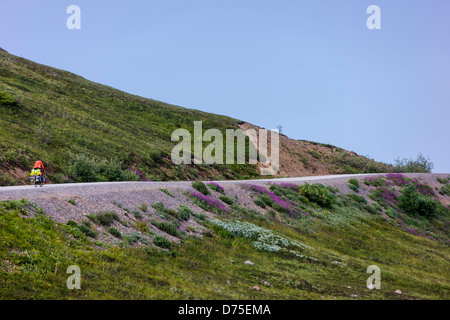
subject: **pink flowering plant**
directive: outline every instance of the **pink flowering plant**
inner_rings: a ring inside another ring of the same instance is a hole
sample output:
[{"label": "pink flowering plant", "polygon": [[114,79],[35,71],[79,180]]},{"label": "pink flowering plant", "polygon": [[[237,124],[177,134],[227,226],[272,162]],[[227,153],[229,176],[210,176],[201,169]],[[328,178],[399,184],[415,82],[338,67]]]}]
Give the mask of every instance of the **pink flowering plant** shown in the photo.
[{"label": "pink flowering plant", "polygon": [[225,192],[224,188],[222,187],[218,184],[214,182],[211,182],[207,184],[208,187],[217,192],[224,194]]},{"label": "pink flowering plant", "polygon": [[227,214],[231,213],[231,209],[222,203],[222,202],[215,199],[210,196],[197,192],[192,192],[191,195],[193,199],[194,204],[195,204],[202,208],[202,209],[220,214]]},{"label": "pink flowering plant", "polygon": [[268,205],[277,211],[281,213],[285,213],[290,217],[296,217],[300,218],[304,215],[309,215],[309,213],[301,208],[292,201],[289,200],[288,195],[293,192],[296,195],[297,186],[292,184],[271,184],[270,191],[263,186],[252,184],[245,184],[243,187],[254,192],[260,195],[261,199]]},{"label": "pink flowering plant", "polygon": [[369,193],[369,197],[385,209],[383,216],[390,221],[404,230],[412,234],[445,243],[449,243],[449,238],[448,227],[450,223],[445,216],[446,209],[437,199],[433,190],[428,184],[420,182],[418,179],[410,179],[399,173],[386,174],[386,180],[380,177],[374,178],[366,178],[365,181],[371,181],[365,185],[374,186],[376,187]]}]

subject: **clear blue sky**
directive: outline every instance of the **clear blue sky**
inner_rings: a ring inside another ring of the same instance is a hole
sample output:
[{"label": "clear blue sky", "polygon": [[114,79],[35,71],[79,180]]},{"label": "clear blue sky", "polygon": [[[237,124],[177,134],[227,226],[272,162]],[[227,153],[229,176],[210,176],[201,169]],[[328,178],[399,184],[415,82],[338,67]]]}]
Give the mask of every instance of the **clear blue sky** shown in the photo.
[{"label": "clear blue sky", "polygon": [[[14,54],[41,63],[76,73],[90,80],[115,87],[124,91],[182,106],[230,116],[271,129],[281,124],[285,134],[292,138],[329,143],[387,163],[398,157],[415,158],[420,151],[435,163],[434,172],[450,172],[450,1],[446,0],[279,0],[222,0],[94,1],[80,0],[34,1],[16,0],[0,2],[0,46]],[[67,8],[71,3],[81,7],[81,30],[68,30],[66,26]],[[368,30],[366,8],[373,3],[381,8],[381,30]]]}]

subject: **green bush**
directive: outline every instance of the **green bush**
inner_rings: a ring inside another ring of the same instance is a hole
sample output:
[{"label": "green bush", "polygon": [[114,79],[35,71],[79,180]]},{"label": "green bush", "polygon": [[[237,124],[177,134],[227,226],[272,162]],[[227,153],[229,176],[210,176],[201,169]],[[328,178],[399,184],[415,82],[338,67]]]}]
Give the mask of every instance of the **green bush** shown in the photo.
[{"label": "green bush", "polygon": [[225,195],[222,195],[218,198],[224,202],[230,205],[231,205],[235,202],[232,199]]},{"label": "green bush", "polygon": [[97,238],[97,233],[86,226],[82,224],[80,225],[79,226],[80,231],[81,231],[86,235],[89,237],[94,238],[94,239]]},{"label": "green bush", "polygon": [[143,233],[148,232],[148,226],[146,222],[142,221],[138,221],[135,223],[135,227],[138,231],[143,232]]},{"label": "green bush", "polygon": [[192,183],[192,187],[197,190],[201,193],[205,195],[209,195],[210,193],[210,192],[207,186],[201,181],[195,181],[193,182]]},{"label": "green bush", "polygon": [[326,188],[321,184],[307,184],[307,183],[299,186],[299,194],[307,198],[311,202],[315,203],[323,207],[330,207],[334,202],[333,198]]},{"label": "green bush", "polygon": [[439,191],[440,194],[443,195],[450,196],[450,184],[444,184],[446,185],[442,185]]},{"label": "green bush", "polygon": [[154,225],[159,229],[173,236],[178,237],[179,235],[179,230],[178,232],[177,227],[174,223],[165,221],[153,221],[152,224]]},{"label": "green bush", "polygon": [[394,172],[406,173],[407,172],[411,173],[418,172],[430,173],[434,166],[433,162],[431,162],[429,158],[425,158],[420,152],[415,160],[411,159],[396,159],[395,162],[394,168]]},{"label": "green bush", "polygon": [[91,225],[90,225],[89,221],[84,221],[80,224],[76,223],[75,221],[69,220],[66,224],[69,226],[77,229],[87,236],[92,238],[96,238],[97,237],[97,233],[91,229]]},{"label": "green bush", "polygon": [[171,197],[176,197],[174,195],[165,188],[161,188],[160,190],[165,193]]},{"label": "green bush", "polygon": [[146,212],[147,212],[148,206],[148,205],[144,203],[139,206],[139,207],[141,211]]},{"label": "green bush", "polygon": [[124,173],[124,180],[127,181],[141,181],[141,179],[138,174],[134,171],[129,170],[125,170]]},{"label": "green bush", "polygon": [[18,104],[15,98],[11,95],[7,93],[3,92],[0,91],[0,107],[1,105],[10,106],[17,106]]},{"label": "green bush", "polygon": [[439,205],[437,201],[429,197],[419,194],[415,185],[411,185],[406,187],[405,187],[402,193],[398,198],[399,206],[405,213],[410,214],[417,214],[429,218],[433,217],[437,214]]},{"label": "green bush", "polygon": [[358,180],[354,178],[350,178],[352,179],[349,179],[349,183],[357,187],[358,189],[360,185]]},{"label": "green bush", "polygon": [[12,186],[17,184],[15,180],[6,172],[0,175],[0,186]]},{"label": "green bush", "polygon": [[69,176],[74,180],[78,182],[93,182],[97,181],[97,177],[98,169],[96,163],[84,154],[79,154],[74,156],[73,157],[72,162],[69,168]]},{"label": "green bush", "polygon": [[172,245],[171,241],[166,238],[166,237],[158,235],[156,235],[153,239],[153,243],[157,246],[162,248],[169,249],[173,246]]},{"label": "green bush", "polygon": [[122,171],[122,163],[116,158],[115,158],[108,161],[109,160],[103,160],[99,163],[97,167],[98,171],[104,178],[104,180],[109,181],[126,181],[126,177],[124,171]]},{"label": "green bush", "polygon": [[73,205],[76,205],[76,203],[74,199],[68,199],[67,201]]},{"label": "green bush", "polygon": [[366,204],[367,204],[367,201],[363,196],[357,195],[353,193],[351,194],[349,194],[346,196],[353,200],[359,203]]},{"label": "green bush", "polygon": [[90,214],[85,216],[95,223],[104,226],[109,226],[115,221],[121,222],[120,221],[120,220],[117,213],[110,211],[106,211],[108,212],[101,212],[97,214]]},{"label": "green bush", "polygon": [[272,207],[273,203],[273,201],[269,195],[265,194],[262,195],[261,194],[259,198],[268,206]]},{"label": "green bush", "polygon": [[180,205],[178,211],[180,220],[185,220],[185,221],[189,220],[190,216],[194,214],[194,212],[186,206],[184,205]]},{"label": "green bush", "polygon": [[312,150],[308,150],[308,154],[309,152],[311,156],[316,159],[320,159],[321,158],[321,154],[316,151]]},{"label": "green bush", "polygon": [[254,203],[262,208],[266,208],[266,204],[262,199],[258,198],[257,197],[254,201]]},{"label": "green bush", "polygon": [[353,184],[349,184],[348,187],[352,190],[357,193],[359,192],[359,188]]},{"label": "green bush", "polygon": [[135,210],[134,209],[133,214],[136,219],[142,219],[142,215],[139,211]]},{"label": "green bush", "polygon": [[138,233],[136,232],[132,232],[132,233],[124,235],[122,237],[123,240],[121,244],[122,247],[126,247],[130,245],[132,245],[140,241],[145,244],[148,244],[148,241]]},{"label": "green bush", "polygon": [[117,238],[121,239],[122,237],[121,233],[120,232],[120,231],[113,227],[109,227],[107,231],[112,235]]}]

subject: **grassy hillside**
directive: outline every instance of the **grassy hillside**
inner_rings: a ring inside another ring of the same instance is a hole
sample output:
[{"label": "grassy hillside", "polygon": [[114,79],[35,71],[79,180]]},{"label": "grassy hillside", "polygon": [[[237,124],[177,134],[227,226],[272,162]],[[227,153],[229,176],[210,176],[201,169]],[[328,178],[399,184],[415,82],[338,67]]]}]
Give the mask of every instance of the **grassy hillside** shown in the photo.
[{"label": "grassy hillside", "polygon": [[201,176],[201,171],[209,171],[203,176],[229,178],[245,176],[253,176],[257,173],[253,166],[218,166],[214,168],[171,166],[169,161],[170,151],[176,143],[169,140],[174,129],[185,128],[193,133],[193,122],[203,120],[203,129],[216,128],[222,130],[229,128],[237,128],[237,120],[228,117],[187,109],[157,101],[136,96],[102,85],[94,83],[74,74],[44,66],[0,51],[0,147],[3,167],[18,166],[27,170],[31,162],[39,158],[45,162],[51,172],[68,175],[67,169],[75,155],[84,154],[95,160],[118,158],[125,168],[132,167],[139,168],[145,175],[158,179],[190,179]]},{"label": "grassy hillside", "polygon": [[[237,119],[184,108],[153,100],[143,98],[92,82],[74,74],[46,66],[0,51],[0,185],[24,183],[27,172],[34,161],[40,159],[46,163],[52,182],[130,180],[148,178],[155,180],[235,179],[258,177],[257,167],[253,165],[188,165],[176,166],[171,163],[169,156],[172,148],[176,143],[170,141],[172,131],[181,127],[193,132],[193,122],[203,120],[203,129],[216,128],[223,132],[228,128],[237,129],[241,124]],[[282,143],[282,154],[280,175],[311,175],[348,172],[387,172],[390,166],[339,149],[332,162],[326,163],[316,151],[317,143],[303,142],[295,147],[285,148],[288,143]],[[282,139],[298,142],[282,135]],[[130,167],[139,171],[127,171]],[[294,168],[305,168],[299,171]]]},{"label": "grassy hillside", "polygon": [[[182,206],[170,210],[165,203],[149,203],[140,206],[138,215],[121,204],[115,213],[98,213],[80,217],[81,222],[56,223],[54,219],[65,213],[45,213],[37,204],[24,200],[0,201],[0,299],[448,299],[450,286],[449,249],[449,209],[436,200],[435,190],[448,185],[448,178],[433,181],[434,188],[419,180],[398,175],[384,177],[348,180],[349,189],[345,184],[339,188],[317,184],[294,185],[290,184],[246,185],[233,187],[229,185],[210,185],[192,184],[196,189],[210,195],[200,195],[196,190],[182,191],[174,189],[163,191],[179,201],[187,200],[196,206],[192,210]],[[81,269],[81,290],[70,290],[66,287],[67,267],[75,264]],[[381,289],[370,290],[366,287],[367,267],[377,265],[381,271]],[[133,227],[135,231],[120,232],[125,225]],[[441,193],[438,198],[448,200],[448,195]]]}]

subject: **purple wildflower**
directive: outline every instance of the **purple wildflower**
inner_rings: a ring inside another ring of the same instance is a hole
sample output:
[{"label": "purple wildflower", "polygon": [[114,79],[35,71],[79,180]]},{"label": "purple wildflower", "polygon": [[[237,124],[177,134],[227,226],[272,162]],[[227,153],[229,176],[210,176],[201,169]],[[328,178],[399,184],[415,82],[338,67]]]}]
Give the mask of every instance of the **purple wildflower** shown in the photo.
[{"label": "purple wildflower", "polygon": [[220,202],[208,196],[202,194],[198,192],[192,192],[192,196],[196,199],[202,204],[211,210],[215,209],[220,211],[221,212],[229,213],[232,211],[227,207],[225,206]]}]

